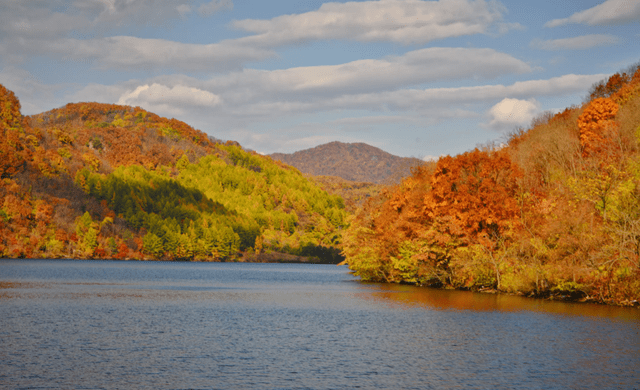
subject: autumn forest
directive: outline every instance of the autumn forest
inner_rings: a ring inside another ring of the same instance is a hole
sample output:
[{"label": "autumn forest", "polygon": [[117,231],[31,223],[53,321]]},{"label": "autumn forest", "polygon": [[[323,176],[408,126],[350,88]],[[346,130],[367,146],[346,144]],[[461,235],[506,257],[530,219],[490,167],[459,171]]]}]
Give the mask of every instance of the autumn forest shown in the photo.
[{"label": "autumn forest", "polygon": [[310,176],[280,161],[246,150],[233,141],[222,142],[178,120],[164,118],[136,107],[94,103],[75,103],[37,115],[23,116],[16,95],[0,85],[0,258],[145,259],[203,261],[274,261],[344,263],[364,281],[400,283],[570,299],[635,306],[640,299],[640,66],[630,67],[593,86],[583,104],[537,117],[528,129],[517,129],[501,142],[480,146],[471,151],[414,167],[410,175],[386,187],[361,185]]},{"label": "autumn forest", "polygon": [[243,149],[235,142],[221,143],[177,120],[162,118],[139,108],[95,103],[69,104],[62,108],[30,117],[21,116],[19,102],[12,92],[0,86],[2,139],[0,146],[1,164],[0,256],[19,258],[82,258],[191,260],[206,261],[299,261],[338,263],[340,259],[341,230],[346,216],[342,197],[329,194],[294,168]]},{"label": "autumn forest", "polygon": [[349,228],[343,236],[343,250],[348,264],[363,280],[407,283],[484,291],[497,291],[547,297],[557,297],[637,306],[640,292],[640,66],[633,66],[593,86],[586,102],[555,114],[547,114],[535,119],[530,128],[513,132],[503,144],[484,146],[457,156],[442,157],[436,162],[416,169],[397,186],[389,187],[349,218]]}]

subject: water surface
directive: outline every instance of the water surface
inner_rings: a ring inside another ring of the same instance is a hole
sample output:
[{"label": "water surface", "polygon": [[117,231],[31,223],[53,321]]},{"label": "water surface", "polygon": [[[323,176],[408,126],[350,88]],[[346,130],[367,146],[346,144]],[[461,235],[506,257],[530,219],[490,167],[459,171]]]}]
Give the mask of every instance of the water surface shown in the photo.
[{"label": "water surface", "polygon": [[317,389],[463,389],[640,389],[640,310],[636,309],[544,301],[513,296],[480,294],[403,286],[359,283],[345,268],[328,265],[87,261],[55,260],[0,260],[0,388],[88,388]]}]

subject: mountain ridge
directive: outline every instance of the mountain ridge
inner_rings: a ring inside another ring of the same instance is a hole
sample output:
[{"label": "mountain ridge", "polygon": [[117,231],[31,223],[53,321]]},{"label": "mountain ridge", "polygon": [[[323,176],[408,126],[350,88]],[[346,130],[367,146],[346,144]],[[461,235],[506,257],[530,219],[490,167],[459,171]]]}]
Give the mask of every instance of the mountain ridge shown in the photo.
[{"label": "mountain ridge", "polygon": [[397,181],[411,173],[411,168],[423,165],[423,161],[417,158],[395,156],[379,148],[361,142],[355,143],[345,143],[338,141],[335,141],[291,153],[273,153],[268,155],[273,159],[286,163],[298,169],[303,173],[315,176],[336,176],[353,182],[367,182],[379,184],[390,184]]}]

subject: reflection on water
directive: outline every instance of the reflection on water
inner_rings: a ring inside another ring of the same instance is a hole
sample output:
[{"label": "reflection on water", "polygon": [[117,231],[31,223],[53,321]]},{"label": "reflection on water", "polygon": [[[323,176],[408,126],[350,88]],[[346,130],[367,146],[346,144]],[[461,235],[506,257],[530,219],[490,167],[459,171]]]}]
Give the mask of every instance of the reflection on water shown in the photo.
[{"label": "reflection on water", "polygon": [[340,389],[344,388],[411,389],[640,389],[637,363],[640,359],[640,310],[583,304],[570,304],[508,296],[401,286],[359,283],[344,267],[301,264],[215,264],[90,261],[0,261],[0,388],[147,388]]},{"label": "reflection on water", "polygon": [[578,315],[616,318],[640,321],[640,310],[636,308],[629,308],[585,303],[563,302],[529,298],[515,295],[467,292],[400,285],[374,284],[362,284],[365,291],[359,295],[361,299],[372,300],[382,303],[404,305],[411,307],[422,307],[441,310],[455,309],[460,310],[487,311],[533,311],[569,315]]}]

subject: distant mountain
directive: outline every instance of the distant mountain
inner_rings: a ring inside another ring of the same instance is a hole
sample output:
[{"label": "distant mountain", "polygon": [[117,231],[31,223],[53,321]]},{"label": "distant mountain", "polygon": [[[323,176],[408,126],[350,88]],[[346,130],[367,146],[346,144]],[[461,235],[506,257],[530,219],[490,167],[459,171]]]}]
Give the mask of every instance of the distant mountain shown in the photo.
[{"label": "distant mountain", "polygon": [[316,176],[336,176],[351,181],[377,183],[378,184],[396,182],[401,178],[411,175],[410,168],[423,164],[422,160],[415,158],[406,158],[393,155],[382,150],[364,143],[344,143],[336,141],[290,154],[276,153],[270,155],[270,157],[295,167],[304,173]]}]

